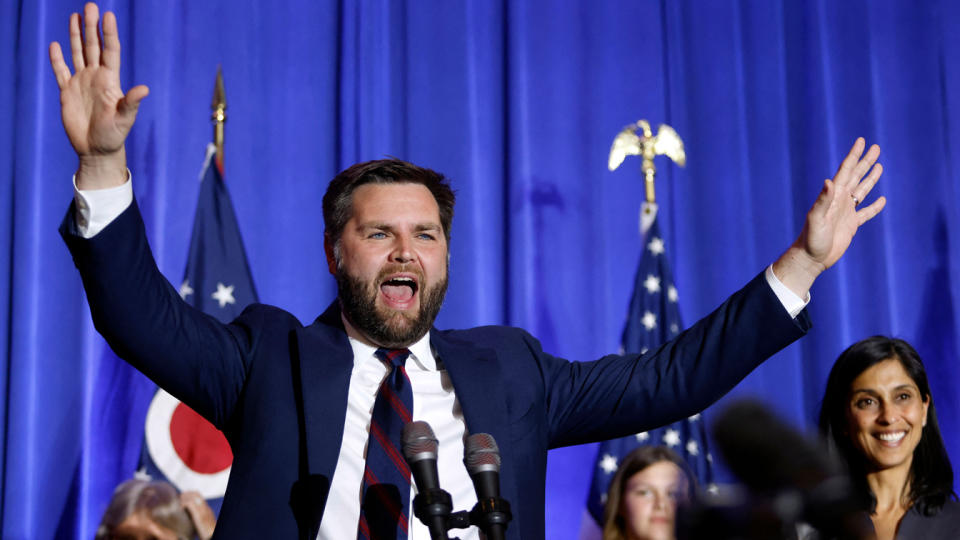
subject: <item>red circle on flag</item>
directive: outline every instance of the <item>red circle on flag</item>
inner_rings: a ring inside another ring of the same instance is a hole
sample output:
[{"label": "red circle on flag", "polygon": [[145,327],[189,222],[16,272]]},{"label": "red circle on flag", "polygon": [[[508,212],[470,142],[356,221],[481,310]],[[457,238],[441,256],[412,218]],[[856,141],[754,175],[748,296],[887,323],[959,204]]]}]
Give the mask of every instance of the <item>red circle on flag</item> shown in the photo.
[{"label": "red circle on flag", "polygon": [[233,457],[229,444],[222,433],[206,420],[183,403],[179,403],[176,407],[170,420],[170,435],[174,450],[187,467],[198,473],[207,474],[217,473],[230,467]]}]

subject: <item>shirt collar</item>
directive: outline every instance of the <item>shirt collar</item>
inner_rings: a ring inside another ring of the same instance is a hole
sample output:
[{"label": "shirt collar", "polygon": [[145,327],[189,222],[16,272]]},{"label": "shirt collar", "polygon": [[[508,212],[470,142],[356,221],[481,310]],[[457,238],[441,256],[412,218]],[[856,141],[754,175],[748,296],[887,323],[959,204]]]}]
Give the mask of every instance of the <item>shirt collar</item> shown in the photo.
[{"label": "shirt collar", "polygon": [[[358,330],[354,328],[341,311],[341,316],[353,353],[355,366],[360,361],[364,361],[368,359],[375,359],[375,353],[378,347],[368,343]],[[437,363],[430,345],[430,331],[408,347],[411,353],[412,358],[423,371],[437,371]]]}]

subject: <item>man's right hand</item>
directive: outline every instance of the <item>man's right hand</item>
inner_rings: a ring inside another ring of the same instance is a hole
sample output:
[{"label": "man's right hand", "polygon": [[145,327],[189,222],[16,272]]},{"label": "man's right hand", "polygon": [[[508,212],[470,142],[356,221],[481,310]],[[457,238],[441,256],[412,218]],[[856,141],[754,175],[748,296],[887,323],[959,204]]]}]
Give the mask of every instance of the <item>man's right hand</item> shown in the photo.
[{"label": "man's right hand", "polygon": [[124,142],[134,122],[140,101],[149,94],[149,89],[143,85],[135,86],[124,95],[119,81],[120,49],[116,18],[113,13],[108,12],[104,14],[102,47],[98,29],[99,13],[97,5],[91,2],[85,5],[83,19],[78,13],[71,14],[69,32],[72,57],[75,71],[72,75],[65,62],[59,43],[51,42],[49,50],[51,65],[60,90],[62,120],[68,137],[79,158],[76,180],[78,189],[102,189],[116,186],[125,182],[127,175]]}]

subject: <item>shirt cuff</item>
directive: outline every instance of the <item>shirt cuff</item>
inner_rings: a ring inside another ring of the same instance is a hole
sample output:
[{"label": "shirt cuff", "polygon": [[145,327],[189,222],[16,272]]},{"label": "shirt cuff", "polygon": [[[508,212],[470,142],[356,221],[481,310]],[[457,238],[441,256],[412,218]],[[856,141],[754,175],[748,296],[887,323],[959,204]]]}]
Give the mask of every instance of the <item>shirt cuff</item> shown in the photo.
[{"label": "shirt cuff", "polygon": [[73,178],[75,209],[75,219],[78,231],[83,238],[91,238],[101,231],[129,207],[133,200],[132,178],[128,169],[127,174],[128,180],[119,186],[96,190],[81,190],[77,188],[75,174]]},{"label": "shirt cuff", "polygon": [[765,277],[767,282],[785,309],[792,318],[796,318],[803,310],[810,301],[811,297],[809,291],[804,299],[802,299],[780,281],[775,275],[772,269],[772,264],[766,268]]}]

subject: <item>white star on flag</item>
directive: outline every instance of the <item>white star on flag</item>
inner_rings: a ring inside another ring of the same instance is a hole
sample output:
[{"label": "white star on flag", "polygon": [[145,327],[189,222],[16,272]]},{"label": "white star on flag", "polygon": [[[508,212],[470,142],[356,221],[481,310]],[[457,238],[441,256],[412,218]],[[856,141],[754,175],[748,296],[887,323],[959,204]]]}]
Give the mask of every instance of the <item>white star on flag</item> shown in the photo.
[{"label": "white star on flag", "polygon": [[643,432],[635,434],[635,437],[637,441],[642,443],[646,441],[650,438],[650,436],[648,432]]},{"label": "white star on flag", "polygon": [[193,288],[190,287],[189,280],[185,279],[179,289],[179,293],[181,298],[185,300],[187,296],[193,294],[194,292]]},{"label": "white star on flag", "polygon": [[648,330],[652,330],[657,326],[656,317],[652,312],[648,311],[647,310],[641,320],[642,325]]},{"label": "white star on flag", "polygon": [[697,413],[687,418],[690,421],[696,421],[700,419],[700,413]]},{"label": "white star on flag", "polygon": [[233,304],[236,302],[233,296],[234,285],[226,286],[218,281],[217,286],[217,291],[212,294],[212,298],[218,301],[220,308],[224,308],[228,304]]},{"label": "white star on flag", "polygon": [[660,291],[660,279],[650,273],[647,277],[643,284],[649,294],[653,294]]},{"label": "white star on flag", "polygon": [[657,237],[653,237],[648,244],[648,248],[651,253],[658,256],[664,253],[665,249],[663,240]]},{"label": "white star on flag", "polygon": [[611,474],[616,471],[618,465],[617,460],[615,456],[609,454],[605,454],[602,459],[599,465],[607,474]]},{"label": "white star on flag", "polygon": [[696,440],[689,440],[686,445],[686,449],[689,454],[695,456],[699,454],[699,448]]},{"label": "white star on flag", "polygon": [[673,429],[668,429],[663,437],[663,443],[670,447],[676,446],[680,444],[680,436],[678,431]]},{"label": "white star on flag", "polygon": [[679,333],[679,327],[676,323],[672,323],[674,324],[671,324],[669,329],[671,333],[675,334]]},{"label": "white star on flag", "polygon": [[678,292],[674,285],[670,285],[667,290],[667,297],[670,302],[676,303],[678,300]]}]

